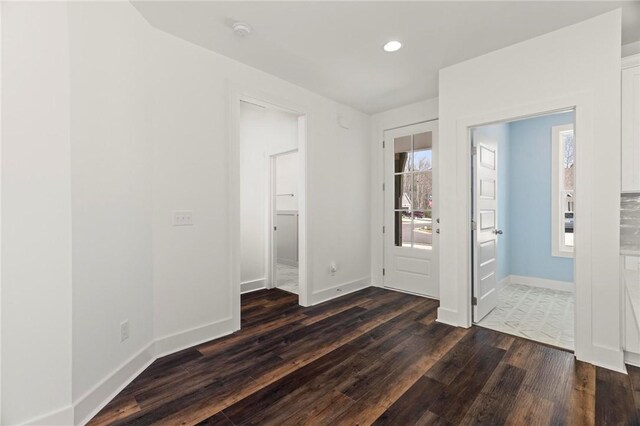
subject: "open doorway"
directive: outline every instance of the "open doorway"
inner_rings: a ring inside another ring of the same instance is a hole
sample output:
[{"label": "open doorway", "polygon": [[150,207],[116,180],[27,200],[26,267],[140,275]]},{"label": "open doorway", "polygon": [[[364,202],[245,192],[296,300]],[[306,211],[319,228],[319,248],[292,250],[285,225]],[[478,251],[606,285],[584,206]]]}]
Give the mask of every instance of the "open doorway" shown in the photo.
[{"label": "open doorway", "polygon": [[574,110],[569,110],[505,122],[484,125],[471,128],[472,157],[472,295],[473,321],[477,325],[571,350],[575,348],[574,245],[576,214],[575,184],[576,160],[576,141],[574,131]]},{"label": "open doorway", "polygon": [[272,183],[271,187],[272,223],[272,256],[271,256],[273,276],[271,281],[276,288],[299,295],[299,226],[298,193],[299,155],[297,150],[290,152],[273,155],[271,162],[271,175]]},{"label": "open doorway", "polygon": [[304,148],[305,126],[304,115],[291,110],[251,98],[240,98],[239,118],[240,236],[240,293],[245,294],[257,291],[284,291],[295,297],[300,304],[306,295],[304,284],[304,262],[301,258],[304,251],[304,193]]}]

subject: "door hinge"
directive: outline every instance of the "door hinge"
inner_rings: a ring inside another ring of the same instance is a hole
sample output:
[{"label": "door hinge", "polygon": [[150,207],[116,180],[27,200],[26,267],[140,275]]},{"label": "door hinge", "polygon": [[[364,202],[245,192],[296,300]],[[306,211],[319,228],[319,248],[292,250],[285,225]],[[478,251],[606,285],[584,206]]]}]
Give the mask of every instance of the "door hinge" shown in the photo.
[{"label": "door hinge", "polygon": [[474,145],[471,149],[471,153],[472,157],[476,155],[477,155],[477,147],[475,146]]},{"label": "door hinge", "polygon": [[382,144],[383,150],[385,147],[385,142],[383,139]]},{"label": "door hinge", "polygon": [[473,296],[472,299],[472,304],[473,306],[477,306],[478,302],[477,304],[478,300],[477,302],[477,297]]},{"label": "door hinge", "polygon": [[385,233],[386,228],[384,225],[382,228],[382,232]]},{"label": "door hinge", "polygon": [[475,220],[471,220],[471,228],[473,231],[477,230],[477,225]]},{"label": "door hinge", "polygon": [[277,231],[277,226],[274,226],[273,229],[275,231]]},{"label": "door hinge", "polygon": [[382,190],[385,191],[385,183],[383,183],[382,186]]},{"label": "door hinge", "polygon": [[382,271],[382,275],[385,276],[385,268],[383,268]]}]

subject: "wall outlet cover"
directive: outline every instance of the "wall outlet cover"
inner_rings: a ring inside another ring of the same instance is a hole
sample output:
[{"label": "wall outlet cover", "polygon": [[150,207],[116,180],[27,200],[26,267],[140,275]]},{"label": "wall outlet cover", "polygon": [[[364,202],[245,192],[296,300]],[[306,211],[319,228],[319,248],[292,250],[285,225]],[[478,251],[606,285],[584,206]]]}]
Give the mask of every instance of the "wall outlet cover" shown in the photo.
[{"label": "wall outlet cover", "polygon": [[173,226],[193,226],[193,211],[189,210],[177,210],[172,212],[171,222]]}]

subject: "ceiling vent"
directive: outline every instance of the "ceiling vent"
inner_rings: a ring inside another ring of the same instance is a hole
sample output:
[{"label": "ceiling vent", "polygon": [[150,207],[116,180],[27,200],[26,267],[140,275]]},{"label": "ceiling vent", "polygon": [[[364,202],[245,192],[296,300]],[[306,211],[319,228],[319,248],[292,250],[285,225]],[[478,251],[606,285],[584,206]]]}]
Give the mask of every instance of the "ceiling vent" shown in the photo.
[{"label": "ceiling vent", "polygon": [[245,23],[241,22],[236,22],[232,24],[232,27],[234,34],[240,37],[245,37],[250,34],[252,30],[251,26]]}]

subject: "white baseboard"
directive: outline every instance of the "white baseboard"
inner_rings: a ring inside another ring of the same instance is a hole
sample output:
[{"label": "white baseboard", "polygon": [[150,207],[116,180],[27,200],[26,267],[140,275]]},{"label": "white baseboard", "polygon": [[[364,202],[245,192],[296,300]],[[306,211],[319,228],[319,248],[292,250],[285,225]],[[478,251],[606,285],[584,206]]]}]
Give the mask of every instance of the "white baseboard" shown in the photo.
[{"label": "white baseboard", "polygon": [[633,352],[629,352],[625,351],[624,354],[624,359],[625,363],[636,367],[640,367],[640,354],[635,353]]},{"label": "white baseboard", "polygon": [[625,355],[622,349],[605,347],[593,344],[589,344],[582,347],[576,347],[576,357],[577,359],[594,365],[600,367],[626,374],[627,374],[625,363]]},{"label": "white baseboard", "polygon": [[25,425],[79,425],[85,424],[111,401],[124,388],[157,359],[170,354],[223,336],[234,332],[233,321],[230,317],[215,322],[181,332],[159,338],[151,342],[74,402],[72,406],[67,407],[26,422]]},{"label": "white baseboard", "polygon": [[508,276],[502,279],[503,280],[498,281],[497,288],[499,290],[503,289],[505,287],[510,284],[511,284],[511,276]]},{"label": "white baseboard", "polygon": [[299,266],[298,261],[294,260],[279,258],[276,262],[283,265],[297,268]]},{"label": "white baseboard", "polygon": [[75,401],[73,405],[73,415],[74,419],[73,424],[85,424],[94,416],[110,401],[156,359],[153,342],[151,342],[91,389]]},{"label": "white baseboard", "polygon": [[437,310],[437,316],[436,321],[445,324],[450,325],[455,327],[459,327],[458,320],[458,313],[459,312],[444,308],[440,307]]},{"label": "white baseboard", "polygon": [[318,291],[311,294],[308,301],[310,306],[324,302],[368,287],[371,285],[371,281],[370,277],[363,278],[346,283],[334,286],[330,288]]},{"label": "white baseboard", "polygon": [[159,358],[166,355],[221,337],[231,333],[235,330],[233,324],[233,319],[230,317],[215,322],[159,338],[155,339],[155,357]]},{"label": "white baseboard", "polygon": [[73,424],[74,420],[74,411],[73,406],[69,405],[70,406],[65,407],[31,420],[30,420],[22,425],[27,426],[40,426],[44,425],[53,426],[64,426]]},{"label": "white baseboard", "polygon": [[574,283],[570,282],[554,280],[545,279],[536,277],[522,276],[516,275],[510,275],[502,281],[506,281],[509,284],[520,284],[549,289],[570,292],[574,292]]},{"label": "white baseboard", "polygon": [[266,288],[267,281],[265,277],[260,279],[243,282],[241,284],[241,293],[246,293],[254,291],[261,289]]}]

